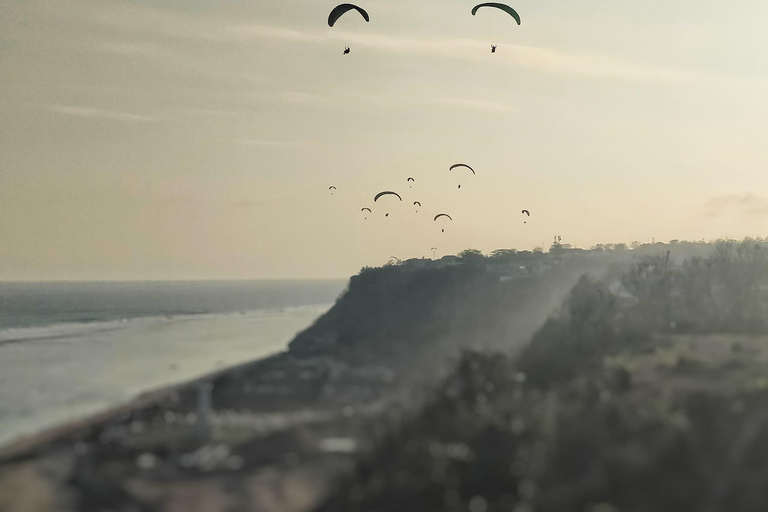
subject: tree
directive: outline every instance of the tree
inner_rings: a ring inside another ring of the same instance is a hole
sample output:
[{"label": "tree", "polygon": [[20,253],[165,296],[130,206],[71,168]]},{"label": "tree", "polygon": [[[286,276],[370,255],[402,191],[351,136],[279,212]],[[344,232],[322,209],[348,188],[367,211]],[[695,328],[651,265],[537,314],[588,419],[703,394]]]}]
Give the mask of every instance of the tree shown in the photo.
[{"label": "tree", "polygon": [[551,246],[548,253],[556,257],[562,255],[563,251],[563,248],[561,244],[557,242],[556,242],[551,245]]},{"label": "tree", "polygon": [[490,257],[496,262],[505,263],[510,263],[516,260],[517,255],[517,251],[513,249],[497,249],[492,252]]},{"label": "tree", "polygon": [[474,249],[467,249],[459,253],[458,257],[464,261],[468,263],[476,263],[481,261],[485,259],[485,257],[482,252],[482,251]]}]

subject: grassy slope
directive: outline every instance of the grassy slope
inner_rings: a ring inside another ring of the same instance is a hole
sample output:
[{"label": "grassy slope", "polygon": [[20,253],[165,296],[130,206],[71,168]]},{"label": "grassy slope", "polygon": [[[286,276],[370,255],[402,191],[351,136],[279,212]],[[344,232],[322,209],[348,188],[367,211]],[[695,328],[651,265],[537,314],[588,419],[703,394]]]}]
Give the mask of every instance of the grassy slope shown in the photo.
[{"label": "grassy slope", "polygon": [[649,258],[637,264],[619,286],[584,278],[575,286],[560,315],[546,323],[519,357],[469,352],[424,412],[387,438],[375,453],[360,464],[354,477],[321,509],[325,511],[370,510],[565,512],[765,510],[768,498],[768,354],[766,284],[768,277],[768,258],[761,248],[749,244],[720,247],[711,257],[672,268],[664,258]]}]

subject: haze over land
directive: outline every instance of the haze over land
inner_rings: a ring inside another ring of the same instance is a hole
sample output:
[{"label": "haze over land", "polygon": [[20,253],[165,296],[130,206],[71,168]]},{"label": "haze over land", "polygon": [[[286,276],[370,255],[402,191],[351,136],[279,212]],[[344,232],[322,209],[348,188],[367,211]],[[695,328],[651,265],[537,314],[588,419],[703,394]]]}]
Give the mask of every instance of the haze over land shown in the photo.
[{"label": "haze over land", "polygon": [[[452,253],[471,246],[480,249],[545,247],[555,234],[574,245],[659,240],[740,237],[768,233],[768,196],[759,192],[767,188],[768,36],[764,29],[768,4],[753,0],[729,8],[711,1],[620,3],[523,2],[515,5],[524,20],[520,28],[504,16],[469,15],[470,4],[457,1],[376,1],[366,5],[371,23],[349,17],[330,30],[325,22],[331,4],[321,2],[45,0],[9,0],[0,9],[0,279],[176,279],[346,276],[394,255],[403,258]],[[424,204],[423,219],[404,206],[385,219],[379,209],[366,221],[360,212],[379,190],[396,190]],[[458,190],[448,165],[467,161],[479,172]],[[444,234],[425,218],[441,210],[450,213],[455,221]],[[523,207],[534,215],[526,226],[519,215]],[[404,182],[409,175],[417,180],[411,191]]]}]

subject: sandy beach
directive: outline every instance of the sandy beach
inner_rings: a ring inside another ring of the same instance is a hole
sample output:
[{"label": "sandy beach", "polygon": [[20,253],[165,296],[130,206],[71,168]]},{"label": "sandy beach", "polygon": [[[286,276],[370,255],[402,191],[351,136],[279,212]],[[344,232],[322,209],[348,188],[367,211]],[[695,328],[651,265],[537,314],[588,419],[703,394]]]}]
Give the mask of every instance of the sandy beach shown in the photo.
[{"label": "sandy beach", "polygon": [[8,443],[127,402],[142,393],[195,378],[211,372],[268,356],[284,350],[293,336],[327,310],[329,304],[280,310],[233,314],[221,314],[137,319],[125,322],[108,322],[84,325],[67,325],[6,331],[0,341],[0,445]]}]

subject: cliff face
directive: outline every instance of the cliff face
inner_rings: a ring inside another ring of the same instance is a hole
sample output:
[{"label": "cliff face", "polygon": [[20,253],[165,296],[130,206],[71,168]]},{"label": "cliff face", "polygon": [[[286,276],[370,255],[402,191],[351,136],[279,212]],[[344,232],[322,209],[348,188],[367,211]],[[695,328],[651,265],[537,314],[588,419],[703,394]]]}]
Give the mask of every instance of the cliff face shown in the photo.
[{"label": "cliff face", "polygon": [[291,353],[304,354],[321,352],[348,355],[362,349],[368,354],[380,356],[407,348],[416,350],[420,342],[449,331],[486,302],[487,296],[496,296],[497,280],[478,266],[462,265],[452,267],[416,270],[399,266],[365,269],[358,275],[351,278],[348,289],[331,310],[306,331],[297,336],[290,346]]},{"label": "cliff face", "polygon": [[513,350],[525,341],[559,303],[581,274],[596,265],[584,260],[554,266],[540,261],[537,266],[495,265],[484,261],[446,266],[430,266],[400,265],[365,270],[351,279],[347,290],[330,311],[309,328],[297,336],[290,346],[290,353],[302,358],[322,354],[350,360],[387,362],[404,358],[414,358],[421,354],[438,354],[468,347],[483,348],[503,345]]}]

